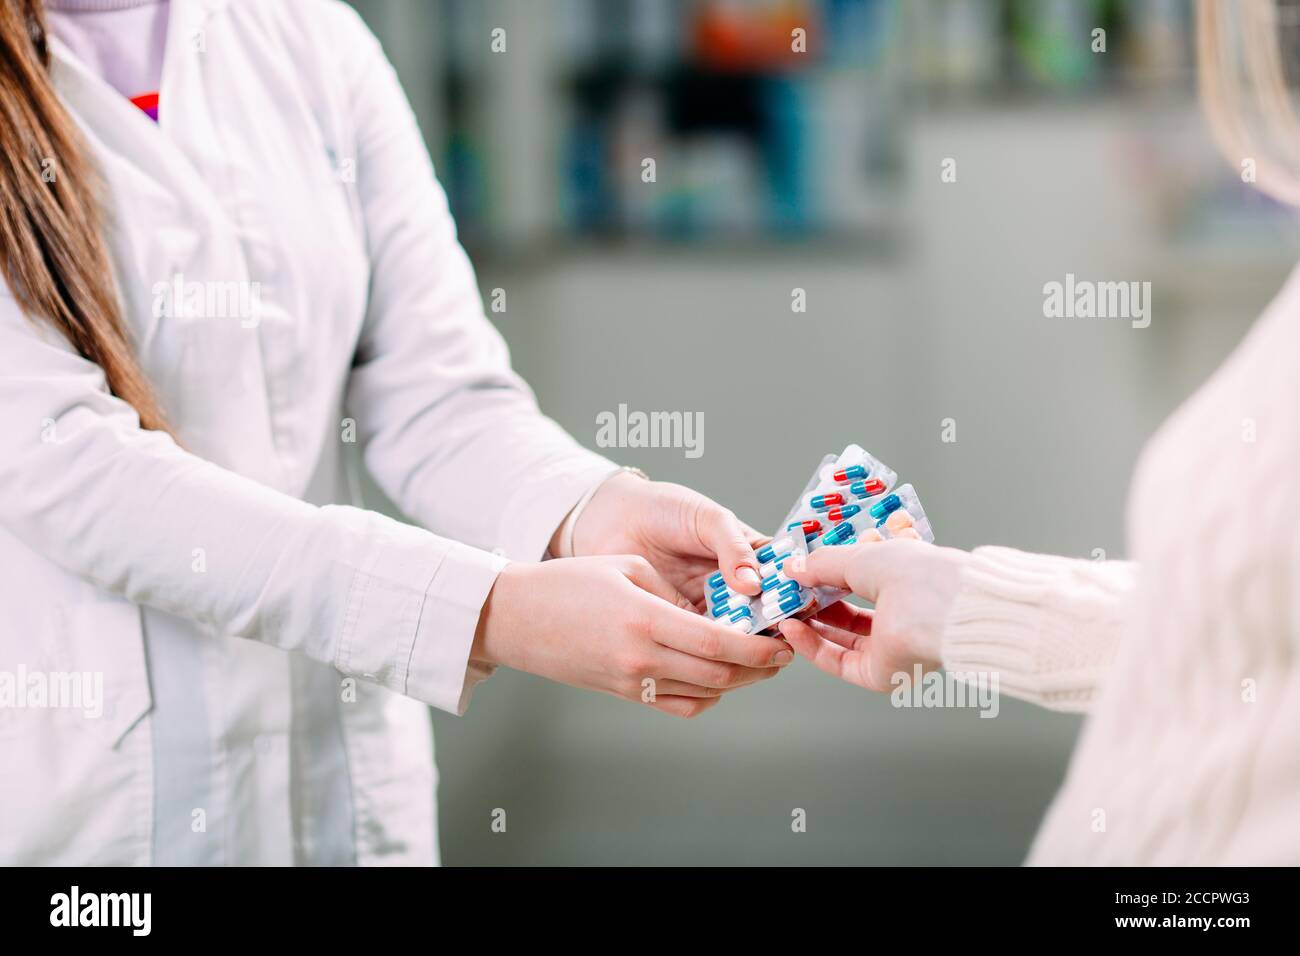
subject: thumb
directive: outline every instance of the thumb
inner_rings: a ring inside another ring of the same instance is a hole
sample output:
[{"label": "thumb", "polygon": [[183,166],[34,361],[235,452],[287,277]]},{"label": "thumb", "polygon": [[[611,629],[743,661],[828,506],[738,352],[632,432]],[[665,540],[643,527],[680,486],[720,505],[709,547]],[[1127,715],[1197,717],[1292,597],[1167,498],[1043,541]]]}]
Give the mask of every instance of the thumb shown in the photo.
[{"label": "thumb", "polygon": [[824,546],[802,558],[796,556],[786,560],[783,572],[804,587],[832,587],[851,591],[869,601],[874,602],[880,589],[880,577],[877,567],[880,548],[871,544]]},{"label": "thumb", "polygon": [[701,543],[717,557],[721,572],[728,586],[741,593],[755,596],[761,592],[758,564],[751,541],[756,533],[742,524],[733,512],[709,502],[701,506],[696,518],[697,533]]}]

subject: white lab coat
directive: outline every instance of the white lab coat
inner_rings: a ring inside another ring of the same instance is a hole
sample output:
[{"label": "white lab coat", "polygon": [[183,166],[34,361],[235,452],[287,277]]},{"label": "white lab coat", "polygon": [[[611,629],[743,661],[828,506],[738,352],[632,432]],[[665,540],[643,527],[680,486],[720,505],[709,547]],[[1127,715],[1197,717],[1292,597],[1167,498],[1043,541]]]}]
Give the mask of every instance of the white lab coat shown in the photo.
[{"label": "white lab coat", "polygon": [[[127,322],[180,441],[139,429],[133,410],[107,393],[101,372],[52,331],[22,316],[8,290],[0,289],[0,685],[9,674],[9,706],[0,706],[0,863],[429,863],[437,861],[432,740],[426,704],[460,713],[473,680],[466,663],[479,609],[505,558],[537,560],[569,507],[613,469],[542,416],[483,313],[473,277],[405,99],[379,45],[351,9],[333,0],[173,0],[158,127],[55,43],[54,84],[83,129],[104,179],[109,241]],[[15,703],[18,674],[50,677],[74,671],[103,675],[103,709]],[[420,528],[350,506],[343,450],[353,436],[377,482]],[[166,285],[202,292],[185,306],[156,309]],[[255,314],[213,300],[220,288],[247,302],[261,298]]]}]

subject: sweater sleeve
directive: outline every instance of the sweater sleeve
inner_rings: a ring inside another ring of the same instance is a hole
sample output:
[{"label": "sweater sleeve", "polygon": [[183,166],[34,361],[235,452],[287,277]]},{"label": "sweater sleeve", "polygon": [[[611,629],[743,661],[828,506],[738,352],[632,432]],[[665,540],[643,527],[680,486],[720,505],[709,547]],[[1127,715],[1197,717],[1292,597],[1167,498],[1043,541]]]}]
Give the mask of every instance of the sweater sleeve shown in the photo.
[{"label": "sweater sleeve", "polygon": [[1027,553],[1004,547],[980,547],[973,552],[945,628],[942,643],[943,665],[953,675],[974,671],[997,672],[1001,691],[1057,711],[1086,711],[1114,657],[1124,625],[1136,578],[1136,564],[1122,561],[1092,561]]}]

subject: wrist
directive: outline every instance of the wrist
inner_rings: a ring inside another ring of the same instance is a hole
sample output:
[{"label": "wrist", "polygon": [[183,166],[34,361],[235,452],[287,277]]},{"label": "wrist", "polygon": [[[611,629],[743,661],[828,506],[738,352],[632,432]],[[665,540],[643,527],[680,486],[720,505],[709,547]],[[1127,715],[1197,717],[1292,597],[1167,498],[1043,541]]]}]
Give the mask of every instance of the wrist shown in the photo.
[{"label": "wrist", "polygon": [[635,499],[652,485],[647,476],[637,469],[623,468],[607,477],[593,489],[592,493],[575,507],[557,533],[561,549],[557,553],[567,558],[602,552],[595,544],[602,540],[606,529],[612,526],[621,529],[622,521],[618,516],[627,514]]},{"label": "wrist", "polygon": [[969,552],[954,548],[928,545],[933,568],[927,577],[931,591],[928,602],[931,610],[930,626],[918,629],[920,637],[914,650],[918,656],[938,667],[942,662],[944,639],[952,609],[961,590],[966,567],[971,562]]},{"label": "wrist", "polygon": [[510,643],[516,628],[509,622],[517,604],[517,579],[523,566],[512,562],[500,571],[481,608],[470,652],[470,660],[493,666],[505,665],[510,666],[514,656]]}]

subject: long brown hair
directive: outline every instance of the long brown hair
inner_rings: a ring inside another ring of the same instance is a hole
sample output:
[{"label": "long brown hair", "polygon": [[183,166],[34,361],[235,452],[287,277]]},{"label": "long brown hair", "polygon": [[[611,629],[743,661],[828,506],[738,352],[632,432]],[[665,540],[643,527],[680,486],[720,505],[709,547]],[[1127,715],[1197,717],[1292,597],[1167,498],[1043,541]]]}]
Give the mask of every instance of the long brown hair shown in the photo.
[{"label": "long brown hair", "polygon": [[96,195],[100,184],[76,125],[54,91],[48,74],[49,56],[42,0],[0,0],[0,270],[21,310],[33,320],[48,323],[61,332],[82,356],[101,367],[111,392],[134,407],[144,428],[166,430],[166,422],[154,391],[134,355],[119,308]]}]

